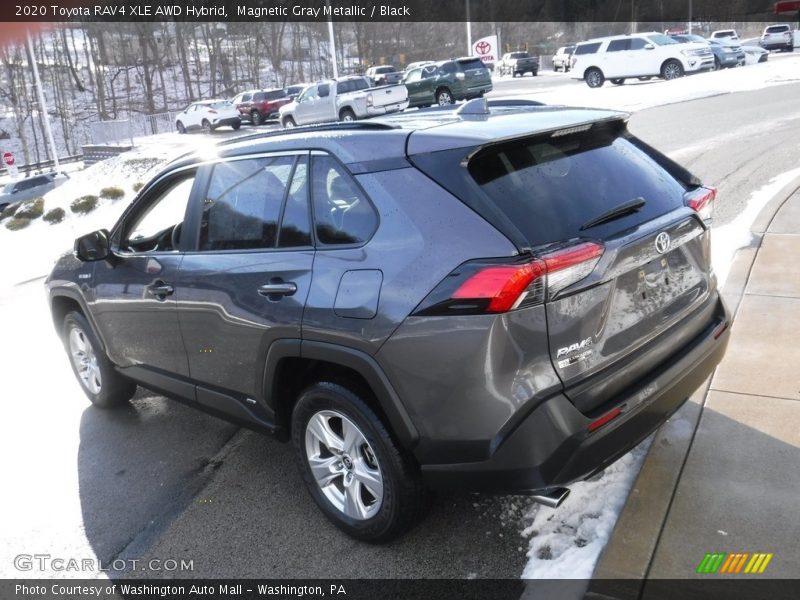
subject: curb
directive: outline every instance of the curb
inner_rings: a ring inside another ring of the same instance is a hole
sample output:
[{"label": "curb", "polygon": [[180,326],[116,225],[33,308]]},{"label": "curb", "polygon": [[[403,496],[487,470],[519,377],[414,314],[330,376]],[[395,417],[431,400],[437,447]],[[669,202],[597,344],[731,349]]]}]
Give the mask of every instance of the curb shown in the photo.
[{"label": "curb", "polygon": [[[596,565],[586,597],[600,599],[635,600],[639,598],[666,520],[682,471],[693,441],[713,373],[680,409],[657,431],[610,538]],[[722,293],[733,315],[737,314],[756,258],[767,230],[780,209],[800,188],[800,177],[796,177],[775,194],[756,217],[750,229],[754,238],[750,245],[737,251]]]}]

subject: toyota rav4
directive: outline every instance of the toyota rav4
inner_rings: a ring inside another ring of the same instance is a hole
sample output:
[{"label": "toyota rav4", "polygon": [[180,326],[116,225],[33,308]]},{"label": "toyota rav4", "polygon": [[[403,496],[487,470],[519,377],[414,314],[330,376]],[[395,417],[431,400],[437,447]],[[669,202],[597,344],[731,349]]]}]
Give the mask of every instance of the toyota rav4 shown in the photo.
[{"label": "toyota rav4", "polygon": [[74,251],[60,258],[46,282],[53,319],[80,386],[96,407],[124,406],[140,385],[290,442],[311,496],[335,525],[356,538],[378,542],[396,536],[418,521],[428,504],[430,489],[444,488],[530,495],[553,507],[564,501],[570,485],[603,470],[660,426],[708,377],[725,352],[730,321],[710,265],[710,220],[715,191],[626,130],[627,114],[612,111],[541,106],[530,102],[472,100],[461,107],[248,136],[176,160],[146,185],[110,231],[101,230],[77,239]]}]

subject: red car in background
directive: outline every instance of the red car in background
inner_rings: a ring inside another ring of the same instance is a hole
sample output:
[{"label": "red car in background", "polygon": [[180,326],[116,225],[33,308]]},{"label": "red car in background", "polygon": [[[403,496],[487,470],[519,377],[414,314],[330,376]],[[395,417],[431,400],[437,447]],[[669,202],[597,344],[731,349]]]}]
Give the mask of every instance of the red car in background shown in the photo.
[{"label": "red car in background", "polygon": [[253,90],[241,93],[234,98],[232,102],[237,108],[243,121],[249,121],[254,125],[259,125],[263,123],[267,120],[277,118],[279,109],[283,105],[288,104],[291,100],[285,89],[280,88],[265,90]]}]

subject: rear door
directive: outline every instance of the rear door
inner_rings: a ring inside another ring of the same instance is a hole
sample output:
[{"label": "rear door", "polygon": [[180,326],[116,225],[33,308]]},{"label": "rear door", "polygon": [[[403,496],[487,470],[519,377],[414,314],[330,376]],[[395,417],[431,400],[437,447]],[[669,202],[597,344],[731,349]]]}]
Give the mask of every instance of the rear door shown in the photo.
[{"label": "rear door", "polygon": [[606,51],[605,65],[603,71],[606,78],[611,78],[626,77],[635,74],[631,71],[636,68],[628,50],[630,46],[630,39],[625,38],[611,40],[608,44]]},{"label": "rear door", "polygon": [[205,167],[198,185],[201,190],[192,209],[194,248],[186,254],[176,287],[179,291],[178,313],[187,351],[191,377],[206,388],[229,391],[253,400],[262,400],[262,375],[268,348],[277,339],[300,340],[303,310],[311,283],[314,254],[310,226],[307,152],[230,159]]},{"label": "rear door", "polygon": [[494,204],[520,231],[547,265],[546,306],[551,358],[569,396],[580,410],[591,411],[681,348],[710,323],[712,317],[709,234],[698,214],[683,204],[687,188],[621,132],[619,123],[572,134],[570,130],[493,146],[479,153],[469,162],[469,172]]}]

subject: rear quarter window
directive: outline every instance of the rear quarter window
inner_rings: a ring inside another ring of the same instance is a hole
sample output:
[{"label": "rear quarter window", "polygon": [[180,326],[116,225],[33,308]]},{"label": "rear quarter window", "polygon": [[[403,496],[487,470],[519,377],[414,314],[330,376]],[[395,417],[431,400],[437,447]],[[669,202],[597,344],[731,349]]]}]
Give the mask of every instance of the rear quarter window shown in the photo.
[{"label": "rear quarter window", "polygon": [[592,54],[597,52],[600,47],[601,43],[597,42],[598,43],[593,43],[583,44],[576,47],[574,54],[579,55]]}]

